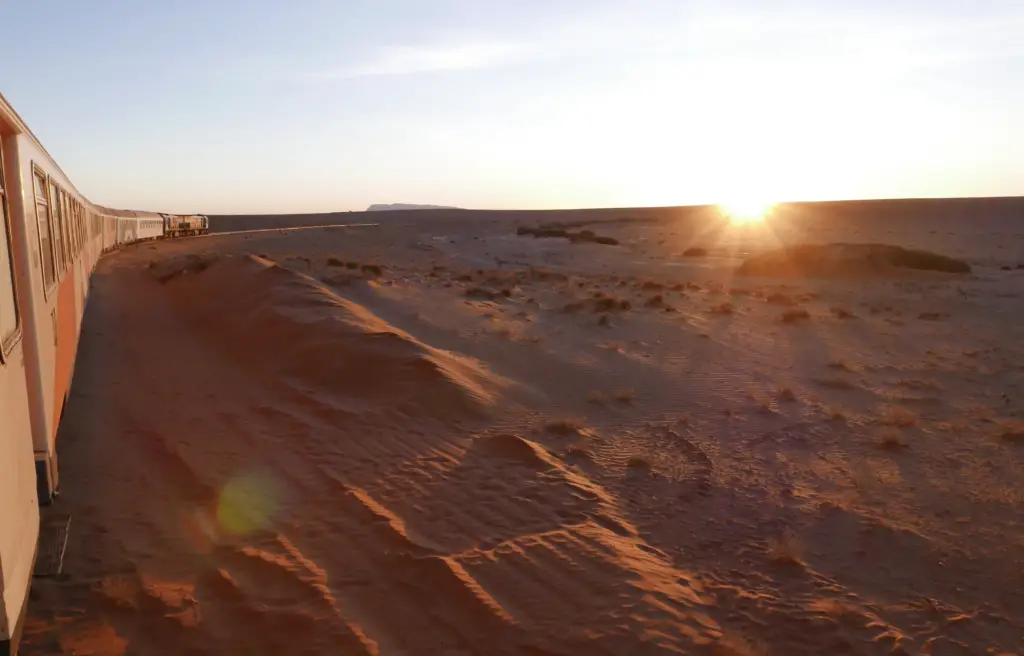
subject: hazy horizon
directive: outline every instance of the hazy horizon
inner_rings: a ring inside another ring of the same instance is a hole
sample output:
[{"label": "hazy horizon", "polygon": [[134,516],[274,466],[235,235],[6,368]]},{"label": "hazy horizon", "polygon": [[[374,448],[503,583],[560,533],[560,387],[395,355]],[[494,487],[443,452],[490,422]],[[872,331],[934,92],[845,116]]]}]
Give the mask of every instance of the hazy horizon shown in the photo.
[{"label": "hazy horizon", "polygon": [[0,20],[8,28],[0,52],[13,65],[0,72],[0,89],[80,190],[94,201],[110,206],[219,214],[362,211],[372,204],[407,203],[494,209],[678,206],[750,199],[782,201],[1024,195],[1024,131],[1017,125],[1024,112],[1024,5],[1008,2],[903,2],[826,3],[674,2],[670,0],[492,4],[453,0],[425,4],[404,0],[280,3],[232,1],[151,6],[101,0],[87,5],[66,4],[56,13],[26,4],[0,6]]}]

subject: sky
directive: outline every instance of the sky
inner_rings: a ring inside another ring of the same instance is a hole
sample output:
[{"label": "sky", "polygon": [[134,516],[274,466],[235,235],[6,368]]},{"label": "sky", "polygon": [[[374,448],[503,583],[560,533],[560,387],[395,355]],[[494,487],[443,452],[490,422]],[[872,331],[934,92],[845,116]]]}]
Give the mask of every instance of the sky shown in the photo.
[{"label": "sky", "polygon": [[261,213],[360,210],[373,203],[425,203],[474,208],[628,207],[734,202],[868,198],[1024,195],[1024,1],[870,0],[779,2],[768,0],[290,0],[179,0],[159,3],[122,0],[7,2],[0,2],[0,90],[84,195],[106,206],[174,212]]}]

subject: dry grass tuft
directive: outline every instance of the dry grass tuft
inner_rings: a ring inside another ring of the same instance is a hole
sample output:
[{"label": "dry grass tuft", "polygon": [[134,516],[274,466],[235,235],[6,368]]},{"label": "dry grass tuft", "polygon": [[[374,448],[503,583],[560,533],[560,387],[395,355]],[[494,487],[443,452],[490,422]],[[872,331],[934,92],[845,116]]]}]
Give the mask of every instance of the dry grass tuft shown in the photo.
[{"label": "dry grass tuft", "polygon": [[502,325],[495,328],[489,334],[500,337],[507,339],[513,338],[514,332],[511,327],[506,325]]},{"label": "dry grass tuft", "polygon": [[836,361],[831,361],[826,365],[830,368],[850,372],[854,370],[846,364],[844,360],[834,360]]},{"label": "dry grass tuft", "polygon": [[603,392],[599,390],[594,390],[589,393],[587,399],[588,403],[589,403],[604,407],[608,401],[608,396]]},{"label": "dry grass tuft", "polygon": [[882,419],[882,423],[888,426],[892,426],[902,428],[909,428],[917,425],[919,420],[918,415],[909,409],[898,406],[886,406],[883,412]]},{"label": "dry grass tuft", "polygon": [[341,267],[345,266],[345,262],[337,257],[328,257],[327,262],[327,266],[337,267]]},{"label": "dry grass tuft", "polygon": [[836,317],[840,319],[850,319],[855,318],[856,315],[850,311],[846,309],[841,307],[834,306],[830,308],[831,313]]},{"label": "dry grass tuft", "polygon": [[904,448],[908,446],[901,433],[893,429],[889,429],[882,432],[877,442],[877,447],[887,450],[896,450]]},{"label": "dry grass tuft", "polygon": [[499,295],[495,292],[485,288],[473,286],[467,289],[463,294],[468,298],[483,300],[495,300]]},{"label": "dry grass tuft", "polygon": [[786,402],[792,402],[796,401],[796,396],[792,389],[788,387],[783,387],[778,390],[777,395],[780,400]]},{"label": "dry grass tuft", "polygon": [[632,404],[635,398],[635,391],[631,389],[622,389],[614,392],[613,397],[616,401],[622,404]]},{"label": "dry grass tuft", "polygon": [[795,304],[792,298],[787,294],[779,292],[770,293],[766,298],[766,303],[773,304],[791,306]]},{"label": "dry grass tuft", "polygon": [[825,408],[828,420],[833,421],[838,421],[845,422],[847,418],[841,409],[833,406]]},{"label": "dry grass tuft", "polygon": [[628,311],[632,306],[631,302],[626,299],[621,299],[611,296],[604,296],[595,300],[595,311],[598,312],[624,311]]},{"label": "dry grass tuft", "polygon": [[576,313],[582,311],[585,307],[584,303],[580,301],[573,301],[567,303],[563,306],[562,311],[568,313]]},{"label": "dry grass tuft", "polygon": [[787,532],[780,536],[769,540],[767,547],[767,554],[772,562],[781,565],[802,565],[805,552],[805,545],[795,533]]},{"label": "dry grass tuft", "polygon": [[564,436],[579,434],[583,430],[584,424],[580,419],[574,418],[561,418],[563,419],[553,420],[545,425],[545,431],[554,434]]},{"label": "dry grass tuft", "polygon": [[359,264],[358,262],[345,262],[345,267],[349,269],[354,270],[358,269],[360,265]]},{"label": "dry grass tuft", "polygon": [[653,296],[648,299],[644,302],[645,307],[654,308],[659,308],[664,307],[664,299],[661,293]]},{"label": "dry grass tuft", "polygon": [[781,321],[788,324],[810,320],[810,316],[807,310],[802,308],[795,308],[784,311],[781,317]]},{"label": "dry grass tuft", "polygon": [[627,463],[627,469],[635,471],[648,471],[652,469],[652,466],[649,460],[641,456],[634,456],[629,459]]},{"label": "dry grass tuft", "polygon": [[731,315],[734,310],[734,305],[730,302],[723,302],[709,309],[708,312],[712,314],[725,315]]}]

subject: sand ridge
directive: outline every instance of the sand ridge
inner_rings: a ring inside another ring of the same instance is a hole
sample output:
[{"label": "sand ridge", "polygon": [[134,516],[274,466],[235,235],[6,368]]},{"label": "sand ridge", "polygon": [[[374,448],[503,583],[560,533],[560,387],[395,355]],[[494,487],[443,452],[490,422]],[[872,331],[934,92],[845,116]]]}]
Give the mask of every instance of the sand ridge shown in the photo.
[{"label": "sand ridge", "polygon": [[[442,222],[233,236],[132,248],[103,261],[94,281],[75,389],[60,436],[66,503],[76,515],[66,579],[36,586],[26,653],[148,653],[619,654],[1024,653],[1020,450],[1013,437],[1020,420],[1021,350],[1004,336],[1021,303],[1021,280],[984,263],[967,277],[892,276],[863,281],[737,277],[738,249],[752,238],[718,226],[600,225],[619,245],[581,243],[516,236],[516,222]],[[693,245],[707,246],[707,257],[682,257]]]}]

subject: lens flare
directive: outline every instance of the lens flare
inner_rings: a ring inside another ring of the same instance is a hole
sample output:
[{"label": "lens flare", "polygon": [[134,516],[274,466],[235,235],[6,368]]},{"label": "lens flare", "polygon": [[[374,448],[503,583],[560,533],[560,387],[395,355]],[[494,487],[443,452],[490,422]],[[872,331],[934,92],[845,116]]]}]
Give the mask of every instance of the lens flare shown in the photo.
[{"label": "lens flare", "polygon": [[718,207],[721,214],[728,219],[735,225],[754,223],[762,221],[768,216],[775,207],[775,203],[753,198],[738,198],[733,200],[719,203]]},{"label": "lens flare", "polygon": [[249,534],[269,527],[279,507],[280,497],[276,486],[269,477],[255,473],[247,473],[230,480],[221,491],[216,510],[217,523],[221,531],[237,536]]}]

